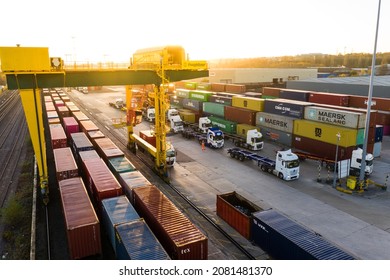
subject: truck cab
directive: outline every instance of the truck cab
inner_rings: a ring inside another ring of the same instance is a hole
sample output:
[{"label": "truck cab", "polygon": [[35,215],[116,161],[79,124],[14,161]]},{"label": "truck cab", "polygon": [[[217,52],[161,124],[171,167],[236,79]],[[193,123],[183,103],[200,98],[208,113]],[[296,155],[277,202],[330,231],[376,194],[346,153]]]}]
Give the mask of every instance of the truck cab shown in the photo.
[{"label": "truck cab", "polygon": [[143,110],[143,115],[144,119],[150,122],[154,122],[155,120],[155,108],[153,107],[148,107]]},{"label": "truck cab", "polygon": [[174,146],[169,142],[167,142],[166,145],[166,163],[167,167],[173,167],[176,161],[176,152]]},{"label": "truck cab", "polygon": [[274,171],[278,177],[285,180],[289,180],[298,179],[299,177],[299,159],[297,155],[293,153],[292,152],[290,148],[289,150],[283,151],[278,151],[276,157],[275,169]]},{"label": "truck cab", "polygon": [[209,127],[207,131],[207,145],[214,148],[222,148],[224,145],[224,135],[222,131],[217,127]]},{"label": "truck cab", "polygon": [[167,112],[167,119],[170,124],[170,130],[175,133],[177,133],[181,131],[183,131],[184,127],[183,122],[180,116],[178,111],[175,109],[168,109]]},{"label": "truck cab", "polygon": [[252,129],[247,131],[246,139],[246,143],[250,150],[257,151],[263,149],[264,142],[263,141],[263,137],[261,133],[256,129]]},{"label": "truck cab", "polygon": [[211,120],[209,118],[205,117],[200,117],[199,119],[199,123],[198,130],[203,133],[207,133],[208,129],[212,127]]},{"label": "truck cab", "polygon": [[[357,149],[352,151],[352,155],[350,163],[350,171],[351,175],[356,175],[358,176],[360,174],[361,164],[363,153],[363,149],[359,148]],[[373,162],[374,158],[372,154],[367,152],[366,157],[365,175],[369,175],[372,174],[373,170]]]}]

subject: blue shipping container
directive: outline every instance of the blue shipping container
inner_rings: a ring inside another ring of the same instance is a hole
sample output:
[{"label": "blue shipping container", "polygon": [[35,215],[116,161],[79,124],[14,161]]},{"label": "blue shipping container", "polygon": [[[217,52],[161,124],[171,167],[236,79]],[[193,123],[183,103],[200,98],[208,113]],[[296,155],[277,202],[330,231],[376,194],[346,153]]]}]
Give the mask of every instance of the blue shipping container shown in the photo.
[{"label": "blue shipping container", "polygon": [[152,232],[142,218],[141,220],[134,221],[127,223],[121,224],[115,227],[116,233],[116,245],[117,259],[122,260],[168,260],[170,259],[168,255]]},{"label": "blue shipping container", "polygon": [[135,171],[136,169],[134,165],[124,156],[120,156],[120,157],[109,158],[108,161],[109,167],[112,172],[117,173],[121,173]]},{"label": "blue shipping container", "polygon": [[140,219],[140,217],[134,208],[130,203],[126,196],[118,196],[120,197],[115,197],[107,199],[102,200],[102,224],[109,238],[111,245],[116,253],[115,232],[115,227],[120,224]]},{"label": "blue shipping container", "polygon": [[141,172],[137,171],[131,171],[133,172],[128,172],[120,173],[119,176],[120,178],[118,179],[122,187],[124,192],[132,204],[133,201],[132,194],[133,187],[134,188],[148,185],[152,184],[143,176]]},{"label": "blue shipping container", "polygon": [[275,259],[284,260],[351,260],[355,259],[354,257],[329,242],[314,232],[312,232],[273,209],[252,213],[253,218],[251,228],[253,241]]}]

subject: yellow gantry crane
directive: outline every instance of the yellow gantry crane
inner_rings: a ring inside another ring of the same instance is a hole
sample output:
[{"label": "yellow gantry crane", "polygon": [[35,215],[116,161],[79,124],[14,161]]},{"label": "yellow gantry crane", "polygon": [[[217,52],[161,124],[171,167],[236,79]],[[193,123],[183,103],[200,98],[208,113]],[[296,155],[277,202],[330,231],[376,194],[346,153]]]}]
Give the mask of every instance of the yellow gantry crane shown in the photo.
[{"label": "yellow gantry crane", "polygon": [[[18,89],[20,94],[37,162],[42,196],[45,203],[49,202],[49,181],[46,154],[46,148],[42,110],[41,88],[98,86],[119,85],[123,86],[136,85],[147,85],[154,84],[156,89],[155,105],[156,109],[156,168],[163,177],[166,173],[165,158],[165,96],[164,83],[204,77],[208,76],[208,66],[206,61],[191,61],[186,59],[186,55],[183,48],[179,46],[171,46],[139,50],[133,55],[129,69],[63,69],[62,59],[57,57],[51,58],[47,47],[0,47],[0,60],[1,70],[6,77],[8,89]],[[134,145],[132,137],[133,127],[136,123],[137,112],[131,105],[131,90],[127,90],[127,123],[129,138],[129,146]]]}]

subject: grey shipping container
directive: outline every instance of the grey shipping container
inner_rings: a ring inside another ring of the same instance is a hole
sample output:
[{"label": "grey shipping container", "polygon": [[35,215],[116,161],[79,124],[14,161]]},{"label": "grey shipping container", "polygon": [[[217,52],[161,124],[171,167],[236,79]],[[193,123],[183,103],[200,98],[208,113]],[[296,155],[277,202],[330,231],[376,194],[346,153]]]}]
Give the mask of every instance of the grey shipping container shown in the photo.
[{"label": "grey shipping container", "polygon": [[300,101],[305,101],[305,102],[309,100],[309,95],[311,94],[307,91],[290,89],[282,89],[281,91],[280,89],[279,96],[281,98],[288,99]]},{"label": "grey shipping container", "polygon": [[251,234],[250,230],[252,217],[251,213],[260,211],[263,209],[252,202],[235,192],[228,193],[217,195],[216,207],[217,209],[217,215],[247,239],[250,240]]},{"label": "grey shipping container", "polygon": [[139,220],[123,223],[115,227],[116,235],[115,233],[116,241],[116,249],[117,259],[122,260],[169,260],[170,258],[162,246],[143,219],[139,219]]},{"label": "grey shipping container", "polygon": [[283,260],[354,260],[355,257],[334,245],[314,232],[307,229],[301,225],[283,215],[275,210],[271,209],[269,210],[253,213],[252,232],[253,241],[263,249],[269,253],[273,258]]},{"label": "grey shipping container", "polygon": [[267,127],[262,126],[258,126],[264,138],[270,141],[278,143],[283,146],[291,147],[292,143],[293,134],[288,132],[283,131],[274,129]]},{"label": "grey shipping container", "polygon": [[133,189],[134,205],[140,216],[144,218],[146,222],[158,239],[170,257],[176,260],[203,260],[208,259],[208,239],[163,193],[155,186],[152,185]]},{"label": "grey shipping container", "polygon": [[183,106],[183,99],[185,98],[176,96],[170,96],[170,103],[171,107],[176,108],[182,108]]},{"label": "grey shipping container", "polygon": [[128,222],[141,219],[140,217],[134,208],[129,201],[126,196],[120,196],[116,197],[110,198],[102,200],[102,224],[104,228],[113,249],[116,254],[115,228],[118,225]]},{"label": "grey shipping container", "polygon": [[263,112],[257,112],[256,117],[256,121],[255,125],[258,126],[266,127],[282,131],[289,133],[293,133],[294,118],[292,118],[276,114],[267,113]]},{"label": "grey shipping container", "polygon": [[65,223],[70,259],[80,259],[97,255],[101,255],[102,251],[101,244],[100,223],[87,193],[83,182],[80,177],[76,177],[60,181],[59,186],[60,194],[65,221]]},{"label": "grey shipping container", "polygon": [[203,101],[195,100],[187,98],[184,98],[183,101],[183,108],[194,110],[198,112],[202,112],[203,108]]},{"label": "grey shipping container", "polygon": [[320,122],[335,125],[351,128],[364,128],[366,120],[366,114],[362,113],[334,109],[314,106],[306,106],[305,109],[304,119]]},{"label": "grey shipping container", "polygon": [[267,113],[276,114],[294,118],[303,119],[304,115],[304,108],[307,106],[313,105],[312,103],[283,99],[266,99],[264,105],[264,109],[263,111]]},{"label": "grey shipping container", "polygon": [[217,103],[230,106],[232,105],[232,97],[230,96],[213,95],[212,95],[209,97],[209,101],[215,103]]},{"label": "grey shipping container", "polygon": [[89,139],[84,132],[78,132],[76,133],[72,133],[71,136],[71,145],[73,152],[74,152],[76,161],[79,163],[79,152],[83,151],[94,150],[94,147],[92,143]]}]

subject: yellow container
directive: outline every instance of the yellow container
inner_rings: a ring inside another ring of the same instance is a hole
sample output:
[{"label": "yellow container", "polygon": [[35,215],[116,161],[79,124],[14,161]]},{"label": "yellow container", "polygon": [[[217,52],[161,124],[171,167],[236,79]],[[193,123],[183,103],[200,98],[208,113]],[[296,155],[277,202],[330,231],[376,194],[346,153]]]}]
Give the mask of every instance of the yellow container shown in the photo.
[{"label": "yellow container", "polygon": [[248,109],[255,111],[260,112],[264,110],[264,104],[265,100],[263,99],[256,98],[252,97],[240,96],[237,95],[232,97],[232,106],[241,108]]},{"label": "yellow container", "polygon": [[[293,134],[324,142],[327,143],[337,145],[337,144],[341,147],[348,147],[358,145],[357,141],[360,137],[361,131],[354,129],[347,128],[339,126],[325,124],[323,123],[297,119],[294,122]],[[336,135],[340,132],[340,139],[338,142],[338,138]]]},{"label": "yellow container", "polygon": [[236,129],[236,134],[240,136],[245,138],[248,130],[257,129],[257,131],[261,131],[260,130],[258,127],[249,125],[247,124],[237,124]]},{"label": "yellow container", "polygon": [[1,70],[5,72],[14,71],[50,71],[50,63],[49,52],[48,48],[42,47],[0,47],[0,58]]},{"label": "yellow container", "polygon": [[185,111],[179,111],[179,114],[181,118],[184,122],[193,123],[197,122],[196,121],[196,117],[194,113]]},{"label": "yellow container", "polygon": [[347,180],[347,187],[352,190],[354,190],[356,186],[356,178],[354,177],[349,177]]}]

